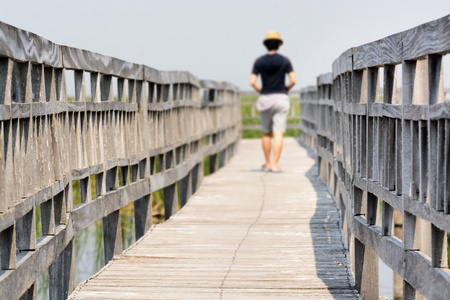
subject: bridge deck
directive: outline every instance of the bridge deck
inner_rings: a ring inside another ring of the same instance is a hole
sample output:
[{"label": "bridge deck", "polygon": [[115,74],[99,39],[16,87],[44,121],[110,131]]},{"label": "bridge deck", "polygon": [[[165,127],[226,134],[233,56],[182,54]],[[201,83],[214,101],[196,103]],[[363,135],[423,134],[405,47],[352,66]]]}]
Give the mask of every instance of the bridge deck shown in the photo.
[{"label": "bridge deck", "polygon": [[182,210],[168,221],[155,227],[134,246],[112,261],[95,276],[77,287],[70,299],[179,299],[183,298],[200,299],[296,299],[303,298],[326,299],[344,299],[359,298],[353,287],[347,254],[338,225],[339,219],[337,210],[324,184],[316,177],[317,168],[306,150],[293,139],[286,139],[281,164],[286,173],[278,174],[260,172],[258,168],[263,161],[259,140],[242,140],[236,157],[224,168],[204,180],[202,187]]}]

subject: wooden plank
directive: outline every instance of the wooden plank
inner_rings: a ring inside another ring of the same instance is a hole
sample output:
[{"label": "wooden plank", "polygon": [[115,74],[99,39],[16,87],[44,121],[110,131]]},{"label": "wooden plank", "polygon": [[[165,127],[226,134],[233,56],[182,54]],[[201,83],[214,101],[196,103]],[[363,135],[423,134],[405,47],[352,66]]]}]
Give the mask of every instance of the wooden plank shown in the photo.
[{"label": "wooden plank", "polygon": [[137,243],[112,261],[98,273],[77,287],[69,299],[127,299],[150,298],[180,299],[185,298],[201,299],[205,298],[234,299],[238,298],[281,299],[313,298],[318,299],[338,299],[359,298],[351,279],[350,263],[343,242],[343,236],[338,225],[340,218],[333,199],[325,186],[317,176],[317,167],[305,148],[300,148],[295,139],[286,139],[280,165],[285,168],[282,174],[260,172],[259,167],[263,157],[258,140],[243,140],[238,154],[229,164],[204,180],[200,189],[181,210],[166,222],[157,225]]}]

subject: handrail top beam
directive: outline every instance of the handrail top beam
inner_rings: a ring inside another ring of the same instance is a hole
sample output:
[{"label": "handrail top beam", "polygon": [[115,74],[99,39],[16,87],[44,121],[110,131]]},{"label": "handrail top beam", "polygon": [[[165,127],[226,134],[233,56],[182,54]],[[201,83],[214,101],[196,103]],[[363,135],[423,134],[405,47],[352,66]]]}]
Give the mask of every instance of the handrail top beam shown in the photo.
[{"label": "handrail top beam", "polygon": [[431,54],[445,54],[450,52],[450,15],[441,18],[418,26],[411,29],[394,34],[370,43],[350,48],[343,53],[333,62],[332,73],[334,78],[345,72],[372,67],[377,67],[389,64],[398,64],[406,60],[413,60],[423,58]]},{"label": "handrail top beam", "polygon": [[226,90],[238,92],[238,88],[230,83],[224,82],[217,82],[210,80],[200,81],[196,76],[189,72],[185,71],[161,71],[148,66],[125,61],[121,59],[78,48],[56,44],[49,40],[39,35],[16,27],[0,21],[0,42],[0,57],[7,57],[19,62],[29,62],[33,64],[42,64],[49,67],[58,68],[63,68],[71,70],[80,70],[134,80],[140,80],[160,84],[189,84],[200,88]]}]

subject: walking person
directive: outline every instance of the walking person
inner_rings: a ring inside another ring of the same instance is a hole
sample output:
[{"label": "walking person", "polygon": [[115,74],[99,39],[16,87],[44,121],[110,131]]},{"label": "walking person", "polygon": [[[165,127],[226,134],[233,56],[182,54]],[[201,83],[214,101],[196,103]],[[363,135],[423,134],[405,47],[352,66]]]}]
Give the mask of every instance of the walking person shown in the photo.
[{"label": "walking person", "polygon": [[[265,158],[265,163],[261,167],[263,171],[271,171],[275,173],[281,173],[282,171],[279,166],[279,161],[283,145],[283,135],[286,129],[287,118],[290,104],[289,99],[288,92],[296,83],[296,77],[290,60],[286,57],[278,53],[278,49],[283,43],[278,31],[268,31],[263,42],[268,52],[256,60],[253,66],[250,82],[251,86],[260,94],[257,103],[257,109],[259,110],[263,134],[262,141],[262,146]],[[270,156],[272,148],[271,137],[273,134],[273,158],[271,166]],[[262,83],[262,87],[257,83],[258,75],[261,75]],[[285,79],[287,73],[289,78],[289,82],[286,86]]]}]

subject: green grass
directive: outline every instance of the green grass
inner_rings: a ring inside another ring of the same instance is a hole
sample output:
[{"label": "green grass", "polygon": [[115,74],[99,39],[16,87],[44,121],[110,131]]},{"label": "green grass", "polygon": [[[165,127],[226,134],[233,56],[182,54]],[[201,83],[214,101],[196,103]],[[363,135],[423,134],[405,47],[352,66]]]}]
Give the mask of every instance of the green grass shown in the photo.
[{"label": "green grass", "polygon": [[242,120],[242,125],[259,125],[260,123],[259,116],[258,118]]},{"label": "green grass", "polygon": [[296,116],[300,116],[300,105],[299,103],[294,105],[295,109],[295,114]]},{"label": "green grass", "polygon": [[[242,138],[245,139],[257,139],[262,138],[262,131],[260,130],[243,130],[242,133]],[[300,135],[300,129],[287,129],[284,135],[284,137],[299,137]]]},{"label": "green grass", "polygon": [[73,204],[73,208],[74,208],[81,204],[81,196],[80,185],[80,181],[78,180],[73,180],[72,183]]},{"label": "green grass", "polygon": [[[252,105],[250,105],[256,102],[259,96],[242,96],[241,99],[241,111],[242,125],[260,125],[259,113],[257,109],[253,108],[254,117],[252,119]],[[242,139],[255,139],[262,138],[262,133],[260,129],[253,129],[249,130],[242,130]],[[287,129],[284,136],[287,137],[300,137],[300,129]],[[287,124],[299,124],[301,120],[293,118],[288,118]],[[300,104],[294,104],[295,115],[298,116],[300,115]],[[293,101],[298,101],[298,97],[291,97],[290,100]],[[245,103],[249,103],[250,104],[249,105],[245,105]]]},{"label": "green grass", "polygon": [[209,156],[205,156],[207,157],[204,157],[203,162],[203,166],[204,176],[206,176],[210,175],[209,167],[210,163],[210,161]]},{"label": "green grass", "polygon": [[41,209],[40,205],[36,205],[35,210],[35,214],[36,232],[36,240],[38,240],[42,235],[42,231],[41,214]]},{"label": "green grass", "polygon": [[134,243],[136,239],[135,234],[135,230],[134,207],[134,203],[130,203],[120,209],[121,222],[122,234],[122,243],[123,249],[126,249]]},{"label": "green grass", "polygon": [[[252,110],[253,104],[257,102],[258,97],[256,96],[244,96],[240,98],[241,106],[241,116],[243,120],[246,117],[250,117],[253,115],[251,114]],[[255,108],[253,108],[254,116],[258,118],[259,118],[259,113],[257,109]],[[250,103],[247,105],[241,105],[245,103]]]},{"label": "green grass", "polygon": [[242,102],[240,103],[245,102],[257,102],[258,96],[256,95],[252,95],[250,96],[241,96],[240,101]]},{"label": "green grass", "polygon": [[151,194],[152,208],[152,215],[154,215],[153,222],[154,223],[159,223],[164,221],[165,219],[164,201],[163,194],[163,189],[161,189],[156,191]]}]

